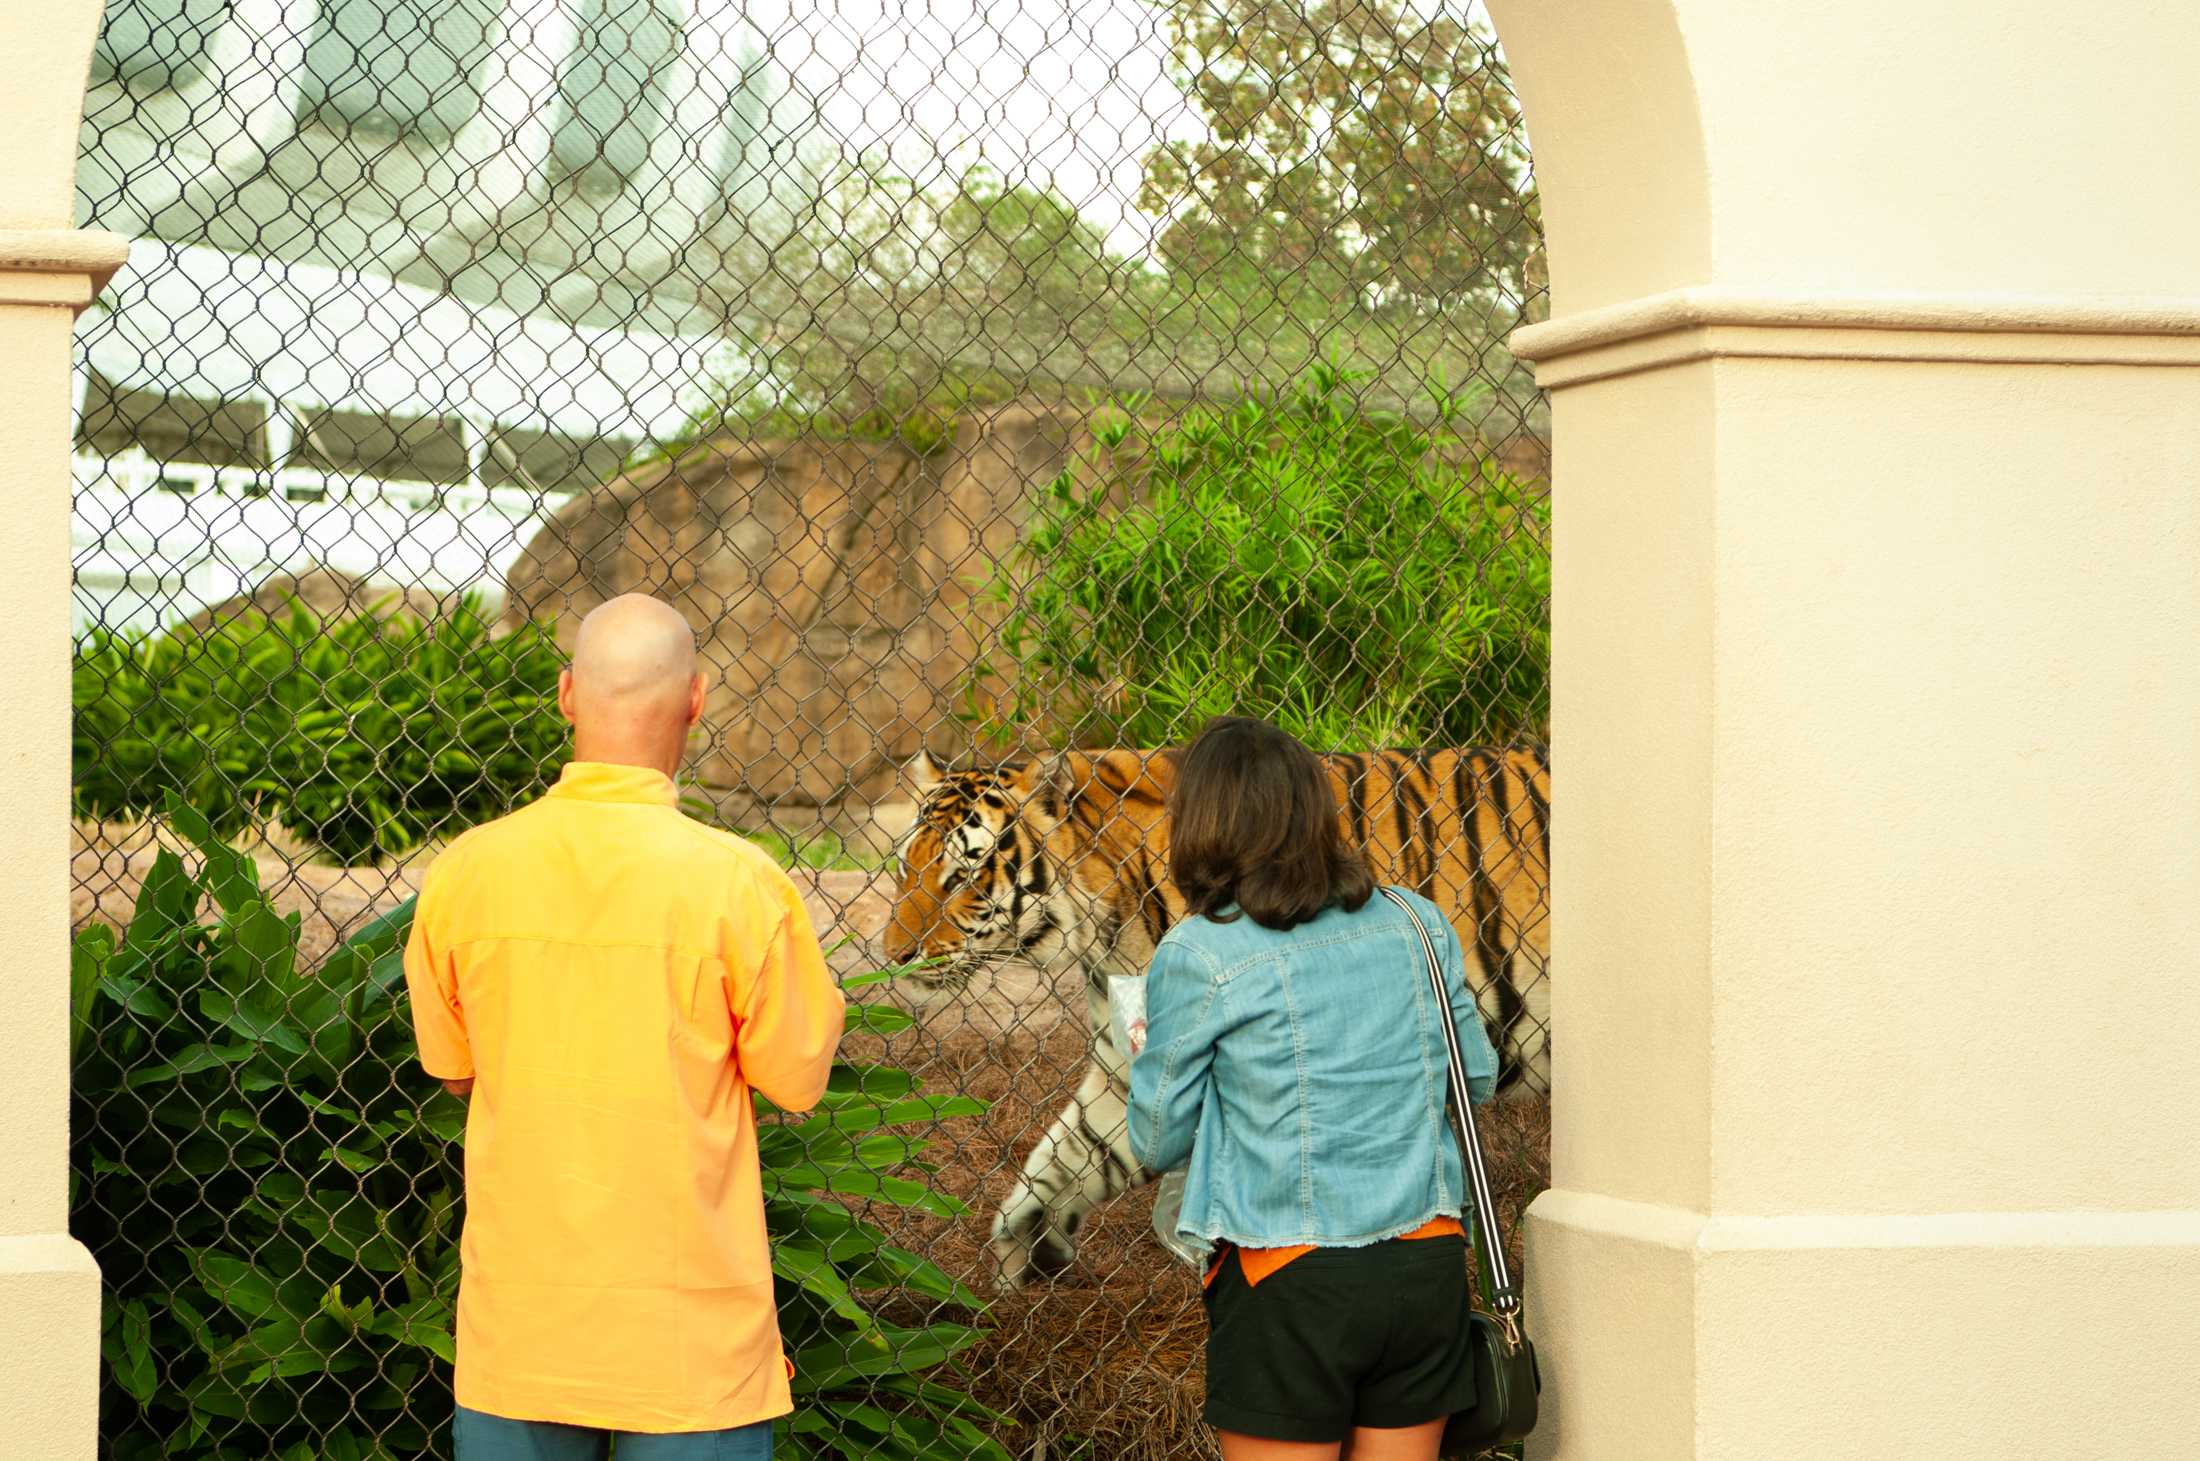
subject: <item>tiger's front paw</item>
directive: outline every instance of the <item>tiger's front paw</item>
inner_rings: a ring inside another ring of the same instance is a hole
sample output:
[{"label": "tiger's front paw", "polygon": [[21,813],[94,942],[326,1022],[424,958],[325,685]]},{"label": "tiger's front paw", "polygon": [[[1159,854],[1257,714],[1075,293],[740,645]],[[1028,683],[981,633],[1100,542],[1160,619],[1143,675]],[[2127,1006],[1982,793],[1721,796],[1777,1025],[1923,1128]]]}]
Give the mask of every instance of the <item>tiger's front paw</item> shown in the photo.
[{"label": "tiger's front paw", "polygon": [[1014,1292],[1034,1279],[1049,1280],[1057,1277],[1073,1265],[1077,1256],[1074,1236],[1053,1220],[1042,1205],[1030,1202],[1003,1209],[994,1222],[991,1248],[996,1264],[996,1284],[1002,1292]]}]

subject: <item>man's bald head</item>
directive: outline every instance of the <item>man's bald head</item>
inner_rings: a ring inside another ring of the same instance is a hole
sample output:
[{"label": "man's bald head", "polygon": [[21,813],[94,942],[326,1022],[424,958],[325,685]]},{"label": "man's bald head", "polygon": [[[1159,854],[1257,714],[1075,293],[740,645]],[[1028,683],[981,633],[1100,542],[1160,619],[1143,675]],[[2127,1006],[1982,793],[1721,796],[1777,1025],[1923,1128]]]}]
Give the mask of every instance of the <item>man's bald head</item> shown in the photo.
[{"label": "man's bald head", "polygon": [[677,770],[689,728],[700,715],[703,699],[694,633],[682,615],[670,605],[644,594],[627,594],[602,604],[583,619],[576,639],[571,667],[561,679],[560,707],[575,727],[575,757]]},{"label": "man's bald head", "polygon": [[583,619],[575,644],[572,672],[576,687],[585,698],[615,701],[683,695],[696,670],[696,645],[693,631],[675,608],[647,595],[627,594],[602,604]]}]

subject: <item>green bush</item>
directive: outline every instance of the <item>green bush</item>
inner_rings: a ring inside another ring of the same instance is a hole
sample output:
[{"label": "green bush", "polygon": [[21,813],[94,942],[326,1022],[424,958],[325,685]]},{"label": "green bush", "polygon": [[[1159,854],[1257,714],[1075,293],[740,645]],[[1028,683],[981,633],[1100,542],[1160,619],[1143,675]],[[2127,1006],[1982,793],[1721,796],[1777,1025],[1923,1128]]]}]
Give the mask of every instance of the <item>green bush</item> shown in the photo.
[{"label": "green bush", "polygon": [[1179,742],[1215,713],[1266,715],[1322,749],[1463,745],[1540,734],[1547,718],[1549,617],[1548,502],[1459,441],[1354,405],[1354,374],[1325,364],[1289,395],[1188,412],[1133,444],[1135,407],[1097,422],[1094,448],[1038,495],[1030,528],[985,593],[1005,610],[1000,644],[1011,670],[982,662],[967,682],[968,712],[986,733],[1042,731],[1052,737],[1148,747]]},{"label": "green bush", "polygon": [[835,871],[877,871],[889,860],[884,856],[850,844],[837,832],[826,826],[782,828],[769,824],[762,828],[736,826],[725,820],[712,798],[697,792],[685,792],[678,802],[683,814],[706,825],[730,831],[767,853],[782,867]]},{"label": "green bush", "polygon": [[[222,843],[204,816],[179,810],[170,816],[206,855],[199,875],[165,850],[152,868],[125,933],[91,925],[75,940],[71,1227],[103,1270],[102,1454],[123,1461],[374,1461],[447,1456],[465,1109],[419,1071],[402,988],[401,954],[412,905],[372,922],[314,970],[299,966],[296,917],[274,911],[249,859]],[[797,1364],[797,1412],[781,1433],[787,1455],[1007,1459],[981,1429],[1001,1420],[939,1377],[978,1332],[951,1316],[980,1307],[976,1296],[862,1217],[874,1204],[951,1217],[963,1208],[928,1186],[911,1126],[986,1109],[972,1098],[925,1096],[902,1070],[843,1062],[819,1111],[796,1121],[760,1103],[762,1161],[783,1336]],[[850,1027],[891,1034],[910,1017],[882,1006],[851,1006]],[[876,1301],[892,1295],[915,1324],[883,1322]]]},{"label": "green bush", "polygon": [[96,819],[144,815],[177,799],[197,808],[227,837],[266,817],[343,864],[372,860],[504,814],[534,796],[553,778],[568,741],[554,698],[562,658],[548,628],[531,624],[498,639],[473,596],[431,626],[372,613],[326,627],[300,605],[279,619],[253,610],[208,626],[149,636],[96,630],[78,646],[73,670],[75,806],[78,816]]}]

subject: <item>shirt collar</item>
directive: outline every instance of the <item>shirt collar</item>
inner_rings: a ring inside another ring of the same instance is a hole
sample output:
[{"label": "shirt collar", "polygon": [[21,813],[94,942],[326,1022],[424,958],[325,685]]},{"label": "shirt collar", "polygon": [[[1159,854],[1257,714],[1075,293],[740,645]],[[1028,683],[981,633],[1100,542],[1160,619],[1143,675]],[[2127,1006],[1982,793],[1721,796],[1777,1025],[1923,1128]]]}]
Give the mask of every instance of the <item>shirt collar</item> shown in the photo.
[{"label": "shirt collar", "polygon": [[550,795],[586,801],[610,803],[629,803],[671,806],[676,805],[677,793],[672,779],[651,768],[611,763],[575,760],[566,764]]}]

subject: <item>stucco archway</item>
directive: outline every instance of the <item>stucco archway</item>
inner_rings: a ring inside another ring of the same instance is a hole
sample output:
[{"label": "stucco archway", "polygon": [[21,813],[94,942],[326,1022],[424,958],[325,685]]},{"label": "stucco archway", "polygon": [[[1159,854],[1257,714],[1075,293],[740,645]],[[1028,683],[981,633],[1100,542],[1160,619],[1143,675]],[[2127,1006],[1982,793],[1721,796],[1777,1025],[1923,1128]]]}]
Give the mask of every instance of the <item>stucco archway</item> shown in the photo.
[{"label": "stucco archway", "polygon": [[[1568,791],[1559,837],[1557,1186],[1532,1218],[1535,1318],[1553,1384],[1538,1453],[1575,1458],[2182,1453],[2200,1408],[2178,1365],[2200,1326],[2200,1149],[2194,1146],[2200,890],[2200,520],[2200,298],[2188,264],[2200,120],[2186,93],[2200,16],[2151,3],[1756,6],[1737,0],[1496,0],[1538,148],[1557,312],[1519,339],[1554,392],[1559,507],[1555,726]],[[120,252],[69,227],[77,129],[98,4],[68,0],[0,18],[9,89],[0,114],[0,344],[17,367],[0,386],[0,664],[10,716],[1,942],[16,955],[0,1014],[16,1041],[0,1092],[0,1452],[91,1456],[98,1286],[65,1224],[68,321]]]},{"label": "stucco archway", "polygon": [[2188,1132],[2200,1074],[2171,1051],[2200,1019],[2200,996],[2170,970],[2200,965],[2200,697],[2200,508],[2200,279],[2190,267],[2191,199],[2161,183],[2200,162],[2200,116],[2179,73],[2200,49],[2200,20],[2154,6],[1942,5],[1763,6],[1725,0],[1493,1],[1537,146],[1555,314],[1516,340],[1552,392],[1557,500],[1553,758],[1566,789],[1556,837],[1554,1185],[1530,1217],[1530,1276],[1553,1402],[1531,1456],[2175,1455],[2200,1403],[2175,1377],[2200,1292],[2200,1178]]}]

